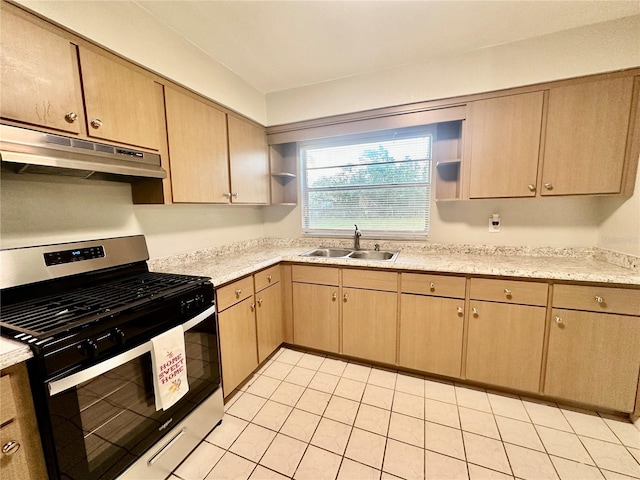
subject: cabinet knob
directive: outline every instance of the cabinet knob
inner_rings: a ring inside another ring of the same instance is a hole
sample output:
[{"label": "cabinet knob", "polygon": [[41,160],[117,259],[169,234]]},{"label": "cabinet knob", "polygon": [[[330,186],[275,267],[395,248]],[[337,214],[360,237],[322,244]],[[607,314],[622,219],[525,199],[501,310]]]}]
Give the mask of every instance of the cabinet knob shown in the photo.
[{"label": "cabinet knob", "polygon": [[251,305],[250,303],[250,308],[252,312],[255,310],[255,305],[253,302]]},{"label": "cabinet knob", "polygon": [[260,298],[256,300],[258,301],[257,302],[258,306],[261,306],[263,301],[264,300]]},{"label": "cabinet knob", "polygon": [[231,192],[231,197],[235,199],[239,198],[238,197],[238,193],[237,192],[233,192],[232,194]]},{"label": "cabinet knob", "polygon": [[548,190],[552,190],[553,188],[553,187],[552,183],[548,182],[546,183],[544,183],[544,187]]},{"label": "cabinet knob", "polygon": [[76,121],[78,117],[77,113],[73,112],[70,112],[65,115],[65,120],[70,123],[72,123]]},{"label": "cabinet knob", "polygon": [[268,282],[271,282],[272,280],[272,275],[268,275],[267,278]]},{"label": "cabinet knob", "polygon": [[349,294],[345,293],[343,295],[343,300],[346,302],[348,299],[348,295]]},{"label": "cabinet knob", "polygon": [[457,313],[459,314],[463,314],[464,310],[462,306],[458,306],[457,309]]},{"label": "cabinet knob", "polygon": [[606,303],[604,301],[604,298],[600,296],[595,296],[595,301],[600,304]]},{"label": "cabinet knob", "polygon": [[103,122],[99,119],[93,119],[92,121],[91,119],[90,125],[95,129],[96,129],[100,128],[103,124]]},{"label": "cabinet knob", "polygon": [[332,295],[332,299],[335,300],[337,299],[337,293],[334,292]]},{"label": "cabinet knob", "polygon": [[474,315],[478,315],[479,313],[478,309],[475,307],[472,308],[472,312]]},{"label": "cabinet knob", "polygon": [[2,449],[2,453],[5,455],[12,455],[17,452],[20,448],[20,443],[17,442],[12,440],[13,441],[9,441],[3,445]]},{"label": "cabinet knob", "polygon": [[507,297],[511,297],[512,296],[512,292],[511,289],[507,288],[506,289],[505,287],[504,292]]},{"label": "cabinet knob", "polygon": [[232,194],[230,193],[232,192],[227,192],[223,194],[224,197],[228,199],[230,199]]},{"label": "cabinet knob", "polygon": [[561,317],[557,316],[555,318],[556,323],[561,324],[563,323],[563,319]]},{"label": "cabinet knob", "polygon": [[527,187],[531,192],[535,192],[536,188],[534,184],[528,184]]},{"label": "cabinet knob", "polygon": [[239,298],[240,294],[241,296],[242,290],[240,289],[239,289],[235,290],[236,299],[237,298]]},{"label": "cabinet knob", "polygon": [[431,282],[429,287],[431,291],[435,291],[435,286],[434,282]]}]

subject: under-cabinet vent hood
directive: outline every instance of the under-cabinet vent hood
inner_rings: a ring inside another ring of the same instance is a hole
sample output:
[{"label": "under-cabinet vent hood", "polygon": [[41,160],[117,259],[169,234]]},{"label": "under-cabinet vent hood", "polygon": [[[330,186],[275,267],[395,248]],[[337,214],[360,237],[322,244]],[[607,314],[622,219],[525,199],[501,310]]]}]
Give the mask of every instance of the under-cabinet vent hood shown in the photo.
[{"label": "under-cabinet vent hood", "polygon": [[31,173],[70,176],[78,178],[132,182],[140,179],[149,178],[164,179],[167,175],[160,165],[160,155],[81,139],[52,134],[6,125],[0,125],[0,153],[3,169],[7,168],[18,173]]}]

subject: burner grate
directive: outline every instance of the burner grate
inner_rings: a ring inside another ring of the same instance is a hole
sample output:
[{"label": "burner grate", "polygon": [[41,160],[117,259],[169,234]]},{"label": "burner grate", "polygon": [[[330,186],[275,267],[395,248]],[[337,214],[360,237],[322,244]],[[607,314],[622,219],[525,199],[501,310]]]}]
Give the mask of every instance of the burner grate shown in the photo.
[{"label": "burner grate", "polygon": [[130,276],[84,288],[80,288],[61,294],[57,294],[9,305],[3,305],[0,314],[0,326],[35,337],[52,336],[97,320],[107,315],[112,315],[126,309],[134,308],[147,303],[156,298],[160,298],[180,291],[202,281],[202,277],[151,272]]}]

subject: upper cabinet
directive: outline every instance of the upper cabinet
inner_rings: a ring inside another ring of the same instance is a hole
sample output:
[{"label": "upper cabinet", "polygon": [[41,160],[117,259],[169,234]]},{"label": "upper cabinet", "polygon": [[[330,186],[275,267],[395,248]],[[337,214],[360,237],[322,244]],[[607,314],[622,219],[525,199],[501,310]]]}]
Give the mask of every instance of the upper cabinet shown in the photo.
[{"label": "upper cabinet", "polygon": [[157,112],[155,105],[154,80],[150,77],[146,76],[120,61],[106,57],[81,47],[79,52],[88,129],[88,135],[95,138],[119,142],[152,149],[158,149],[159,135]]},{"label": "upper cabinet", "polygon": [[2,118],[79,135],[83,121],[83,107],[79,80],[76,47],[68,40],[34,23],[26,14],[3,3],[0,28],[0,89],[2,93],[0,105],[0,114]]},{"label": "upper cabinet", "polygon": [[165,103],[173,199],[177,203],[241,203],[262,204],[269,202],[267,143],[264,129],[230,115],[191,95],[169,88],[165,88]]},{"label": "upper cabinet", "polygon": [[469,198],[522,197],[535,196],[543,105],[543,91],[525,94],[506,96],[472,102],[469,107],[470,136],[467,152],[470,158]]},{"label": "upper cabinet", "polygon": [[620,193],[625,163],[627,140],[629,132],[634,82],[634,77],[624,77],[553,88],[549,89],[549,95],[543,165],[541,195],[602,194]]}]

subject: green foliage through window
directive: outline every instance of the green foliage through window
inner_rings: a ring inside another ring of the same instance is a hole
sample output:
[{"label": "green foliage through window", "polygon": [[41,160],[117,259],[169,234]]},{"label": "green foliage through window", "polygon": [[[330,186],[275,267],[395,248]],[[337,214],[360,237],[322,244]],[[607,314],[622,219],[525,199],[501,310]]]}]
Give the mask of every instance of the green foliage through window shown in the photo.
[{"label": "green foliage through window", "polygon": [[356,223],[365,232],[396,236],[425,235],[428,231],[430,190],[431,146],[433,137],[425,128],[418,130],[383,132],[374,137],[342,139],[303,144],[300,148],[302,167],[303,232],[308,233],[352,232]]}]

